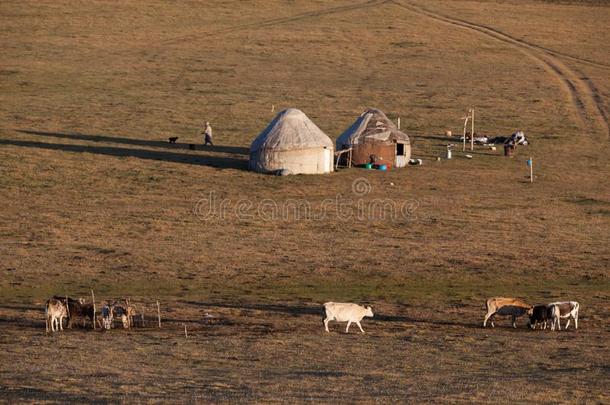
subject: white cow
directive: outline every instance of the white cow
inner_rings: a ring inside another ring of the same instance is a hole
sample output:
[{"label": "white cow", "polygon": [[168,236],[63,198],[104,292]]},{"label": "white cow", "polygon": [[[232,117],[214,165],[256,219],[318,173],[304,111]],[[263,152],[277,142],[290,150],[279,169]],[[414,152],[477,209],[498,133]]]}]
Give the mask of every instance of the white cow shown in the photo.
[{"label": "white cow", "polygon": [[550,309],[551,317],[551,330],[555,330],[555,326],[561,331],[561,327],[560,320],[562,318],[568,318],[565,328],[567,331],[571,319],[574,319],[575,329],[578,329],[578,321],[579,303],[575,301],[567,301],[565,302],[556,302],[548,304],[548,308]]},{"label": "white cow", "polygon": [[328,325],[329,321],[347,322],[346,333],[349,333],[349,328],[352,322],[356,323],[362,333],[365,333],[361,326],[360,321],[365,317],[373,317],[374,315],[370,306],[365,307],[351,303],[342,303],[328,302],[324,304],[324,309],[325,315],[324,324],[326,332],[329,332]]},{"label": "white cow", "polygon": [[68,311],[66,305],[61,301],[55,298],[51,298],[46,302],[45,309],[45,315],[46,331],[54,332],[58,330],[63,330],[63,318],[68,316]]}]

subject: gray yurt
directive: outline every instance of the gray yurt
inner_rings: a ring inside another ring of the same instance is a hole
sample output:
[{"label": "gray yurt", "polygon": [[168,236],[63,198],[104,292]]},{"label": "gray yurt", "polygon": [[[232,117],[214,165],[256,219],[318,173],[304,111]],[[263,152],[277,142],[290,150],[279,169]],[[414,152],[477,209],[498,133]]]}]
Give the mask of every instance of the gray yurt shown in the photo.
[{"label": "gray yurt", "polygon": [[285,174],[319,174],[333,172],[334,145],[332,140],[307,117],[301,110],[290,108],[279,113],[267,127],[257,137],[251,144],[249,159],[249,169],[259,172]]},{"label": "gray yurt", "polygon": [[391,167],[403,167],[407,165],[411,155],[411,147],[409,137],[397,128],[395,124],[381,111],[377,109],[369,109],[360,115],[350,127],[338,137],[336,142],[337,150],[352,149],[350,156],[353,165],[360,165],[368,163],[385,164]]}]

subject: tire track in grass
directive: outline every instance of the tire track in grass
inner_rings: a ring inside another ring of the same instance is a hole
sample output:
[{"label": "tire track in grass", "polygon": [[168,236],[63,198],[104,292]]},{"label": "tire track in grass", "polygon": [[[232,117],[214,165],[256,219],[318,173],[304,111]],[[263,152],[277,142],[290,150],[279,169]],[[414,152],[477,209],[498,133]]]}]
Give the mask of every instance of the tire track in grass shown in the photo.
[{"label": "tire track in grass", "polygon": [[290,16],[270,19],[235,25],[211,31],[188,35],[180,36],[162,41],[158,44],[165,46],[179,43],[187,40],[191,40],[202,37],[206,37],[225,34],[248,29],[255,29],[274,26],[323,16],[366,8],[390,2],[392,0],[369,0],[365,2],[334,7],[306,12]]},{"label": "tire track in grass", "polygon": [[[601,95],[590,78],[572,70],[559,59],[558,55],[584,62],[590,63],[590,61],[562,54],[527,42],[511,36],[493,28],[439,14],[420,7],[397,0],[392,0],[392,3],[411,12],[424,16],[443,23],[478,32],[496,40],[506,43],[525,54],[542,65],[550,73],[560,81],[569,97],[581,130],[595,132],[596,128],[601,129],[606,135],[610,137],[610,125],[608,121],[608,114],[605,109]],[[595,62],[595,66],[607,66]]]}]

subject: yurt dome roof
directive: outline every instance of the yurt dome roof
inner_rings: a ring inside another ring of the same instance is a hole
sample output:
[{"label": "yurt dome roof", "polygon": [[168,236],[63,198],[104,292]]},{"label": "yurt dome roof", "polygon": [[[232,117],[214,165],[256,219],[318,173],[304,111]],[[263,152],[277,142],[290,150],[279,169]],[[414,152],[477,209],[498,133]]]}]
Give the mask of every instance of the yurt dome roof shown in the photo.
[{"label": "yurt dome roof", "polygon": [[250,151],[251,152],[267,149],[279,151],[319,148],[323,147],[330,148],[334,146],[332,140],[301,111],[294,108],[290,108],[278,113],[273,120],[257,137],[251,144]]}]

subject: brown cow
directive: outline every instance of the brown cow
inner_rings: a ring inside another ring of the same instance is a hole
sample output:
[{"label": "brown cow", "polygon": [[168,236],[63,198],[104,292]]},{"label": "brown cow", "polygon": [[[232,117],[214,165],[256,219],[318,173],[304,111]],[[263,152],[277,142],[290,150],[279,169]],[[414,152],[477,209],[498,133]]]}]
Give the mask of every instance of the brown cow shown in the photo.
[{"label": "brown cow", "polygon": [[84,299],[74,299],[70,297],[54,296],[53,298],[65,304],[67,303],[69,309],[68,320],[68,328],[72,328],[72,326],[77,318],[82,318],[82,326],[85,327],[85,322],[88,318],[92,325],[94,317],[93,304],[89,304],[85,303]]},{"label": "brown cow", "polygon": [[483,327],[486,327],[487,321],[491,320],[491,326],[494,327],[493,317],[496,315],[511,316],[513,328],[516,328],[516,318],[532,312],[532,306],[519,299],[513,298],[495,297],[487,300],[486,305],[487,313],[484,319]]}]

